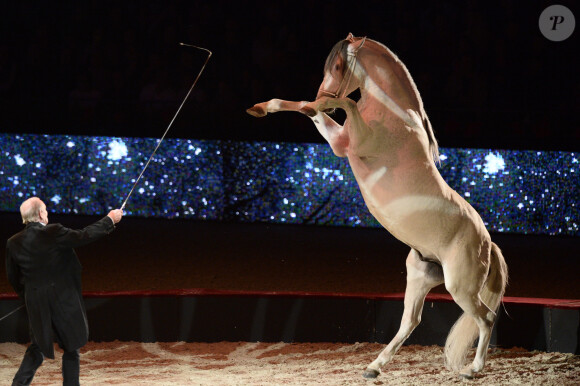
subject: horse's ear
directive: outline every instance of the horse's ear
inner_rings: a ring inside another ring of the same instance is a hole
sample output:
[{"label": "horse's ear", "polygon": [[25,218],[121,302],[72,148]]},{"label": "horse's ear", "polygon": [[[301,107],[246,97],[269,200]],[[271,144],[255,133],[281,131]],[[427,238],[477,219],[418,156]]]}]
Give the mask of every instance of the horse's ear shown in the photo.
[{"label": "horse's ear", "polygon": [[354,39],[354,35],[353,34],[349,32],[349,33],[346,38],[345,40],[353,41],[352,40]]}]

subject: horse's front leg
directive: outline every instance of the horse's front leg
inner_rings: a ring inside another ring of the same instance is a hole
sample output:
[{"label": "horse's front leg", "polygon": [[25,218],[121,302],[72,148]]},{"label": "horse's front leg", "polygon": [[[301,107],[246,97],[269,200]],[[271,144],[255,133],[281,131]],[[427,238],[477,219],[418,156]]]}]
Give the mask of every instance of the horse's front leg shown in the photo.
[{"label": "horse's front leg", "polygon": [[252,107],[246,110],[248,114],[257,117],[263,117],[269,113],[273,113],[283,111],[289,111],[302,112],[301,108],[308,104],[310,102],[303,101],[299,102],[282,100],[280,99],[272,99],[269,101],[256,104]]},{"label": "horse's front leg", "polygon": [[355,101],[347,97],[341,98],[333,98],[325,96],[307,104],[301,108],[301,112],[311,117],[317,114],[319,111],[326,112],[330,110],[338,108],[342,109],[349,115],[358,113],[357,105]]},{"label": "horse's front leg", "polygon": [[420,322],[424,301],[427,294],[432,288],[444,282],[443,273],[441,267],[434,263],[424,261],[416,250],[412,249],[409,254],[406,261],[407,273],[407,283],[404,301],[404,311],[399,331],[387,346],[371,364],[367,368],[363,374],[364,378],[376,378],[380,373],[380,369],[390,361],[405,341]]},{"label": "horse's front leg", "polygon": [[361,115],[356,102],[348,97],[340,98],[321,97],[315,101],[308,104],[302,107],[301,111],[312,118],[322,112],[326,112],[338,108],[343,109],[346,113],[349,124],[349,130],[344,135],[349,137],[349,147],[354,153],[363,154],[370,152],[376,145],[375,137],[376,133],[368,126]]},{"label": "horse's front leg", "polygon": [[303,101],[299,102],[276,99],[270,101],[259,103],[246,110],[251,115],[257,117],[262,117],[270,113],[285,111],[296,111],[308,115],[311,119],[319,132],[330,145],[335,155],[342,157],[346,156],[349,143],[348,135],[344,132],[343,127],[322,111],[317,111],[310,115],[306,113],[311,110],[303,110],[304,107],[310,103]]}]

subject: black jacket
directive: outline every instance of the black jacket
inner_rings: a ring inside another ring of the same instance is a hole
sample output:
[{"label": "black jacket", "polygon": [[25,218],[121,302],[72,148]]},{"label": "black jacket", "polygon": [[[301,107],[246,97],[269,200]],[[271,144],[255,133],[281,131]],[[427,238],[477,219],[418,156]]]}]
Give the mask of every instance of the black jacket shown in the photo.
[{"label": "black jacket", "polygon": [[6,267],[8,279],[14,289],[25,302],[29,317],[29,323],[34,339],[45,356],[54,358],[53,342],[55,337],[66,351],[73,351],[83,346],[88,341],[88,326],[81,288],[81,265],[73,248],[87,244],[96,240],[111,232],[114,228],[113,222],[109,217],[105,217],[81,230],[70,229],[58,224],[30,223],[20,232],[8,239],[6,246]]}]

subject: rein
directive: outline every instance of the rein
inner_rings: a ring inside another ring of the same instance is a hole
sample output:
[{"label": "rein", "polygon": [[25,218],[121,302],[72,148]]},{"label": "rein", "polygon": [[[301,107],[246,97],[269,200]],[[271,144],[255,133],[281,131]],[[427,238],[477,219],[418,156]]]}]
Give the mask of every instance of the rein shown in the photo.
[{"label": "rein", "polygon": [[[341,94],[340,92],[345,79],[343,76],[337,90],[334,92],[323,90],[319,91],[322,93],[333,98],[342,98],[344,97],[350,83],[351,78],[356,68],[358,51],[360,50],[366,41],[366,35],[362,40],[359,46],[352,52],[347,52],[347,69],[349,72],[346,79],[346,85]],[[351,42],[355,42],[351,40]],[[349,62],[349,58],[351,59]]]}]

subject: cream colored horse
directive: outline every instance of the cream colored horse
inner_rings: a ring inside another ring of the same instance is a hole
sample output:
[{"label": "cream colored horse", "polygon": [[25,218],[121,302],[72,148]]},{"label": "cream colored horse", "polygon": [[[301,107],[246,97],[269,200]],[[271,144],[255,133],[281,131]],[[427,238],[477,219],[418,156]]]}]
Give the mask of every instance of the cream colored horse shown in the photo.
[{"label": "cream colored horse", "polygon": [[[471,205],[446,184],[435,165],[439,158],[437,143],[417,89],[406,67],[390,50],[379,42],[350,35],[337,43],[327,58],[324,70],[324,78],[314,102],[292,102],[275,99],[253,106],[247,112],[258,117],[277,111],[298,111],[309,116],[338,157],[347,157],[368,209],[387,230],[411,248],[406,261],[407,275],[403,317],[399,331],[377,358],[367,368],[363,375],[369,378],[378,377],[381,367],[389,362],[420,321],[425,297],[432,288],[443,283],[455,301],[464,311],[447,338],[445,350],[447,367],[458,370],[461,376],[471,378],[484,367],[492,329],[507,281],[507,267],[500,249],[492,242],[481,218]],[[337,108],[346,111],[346,119],[342,127],[326,113]],[[468,351],[479,336],[474,362],[464,367]],[[345,96],[360,89],[361,98],[357,103]]]}]

